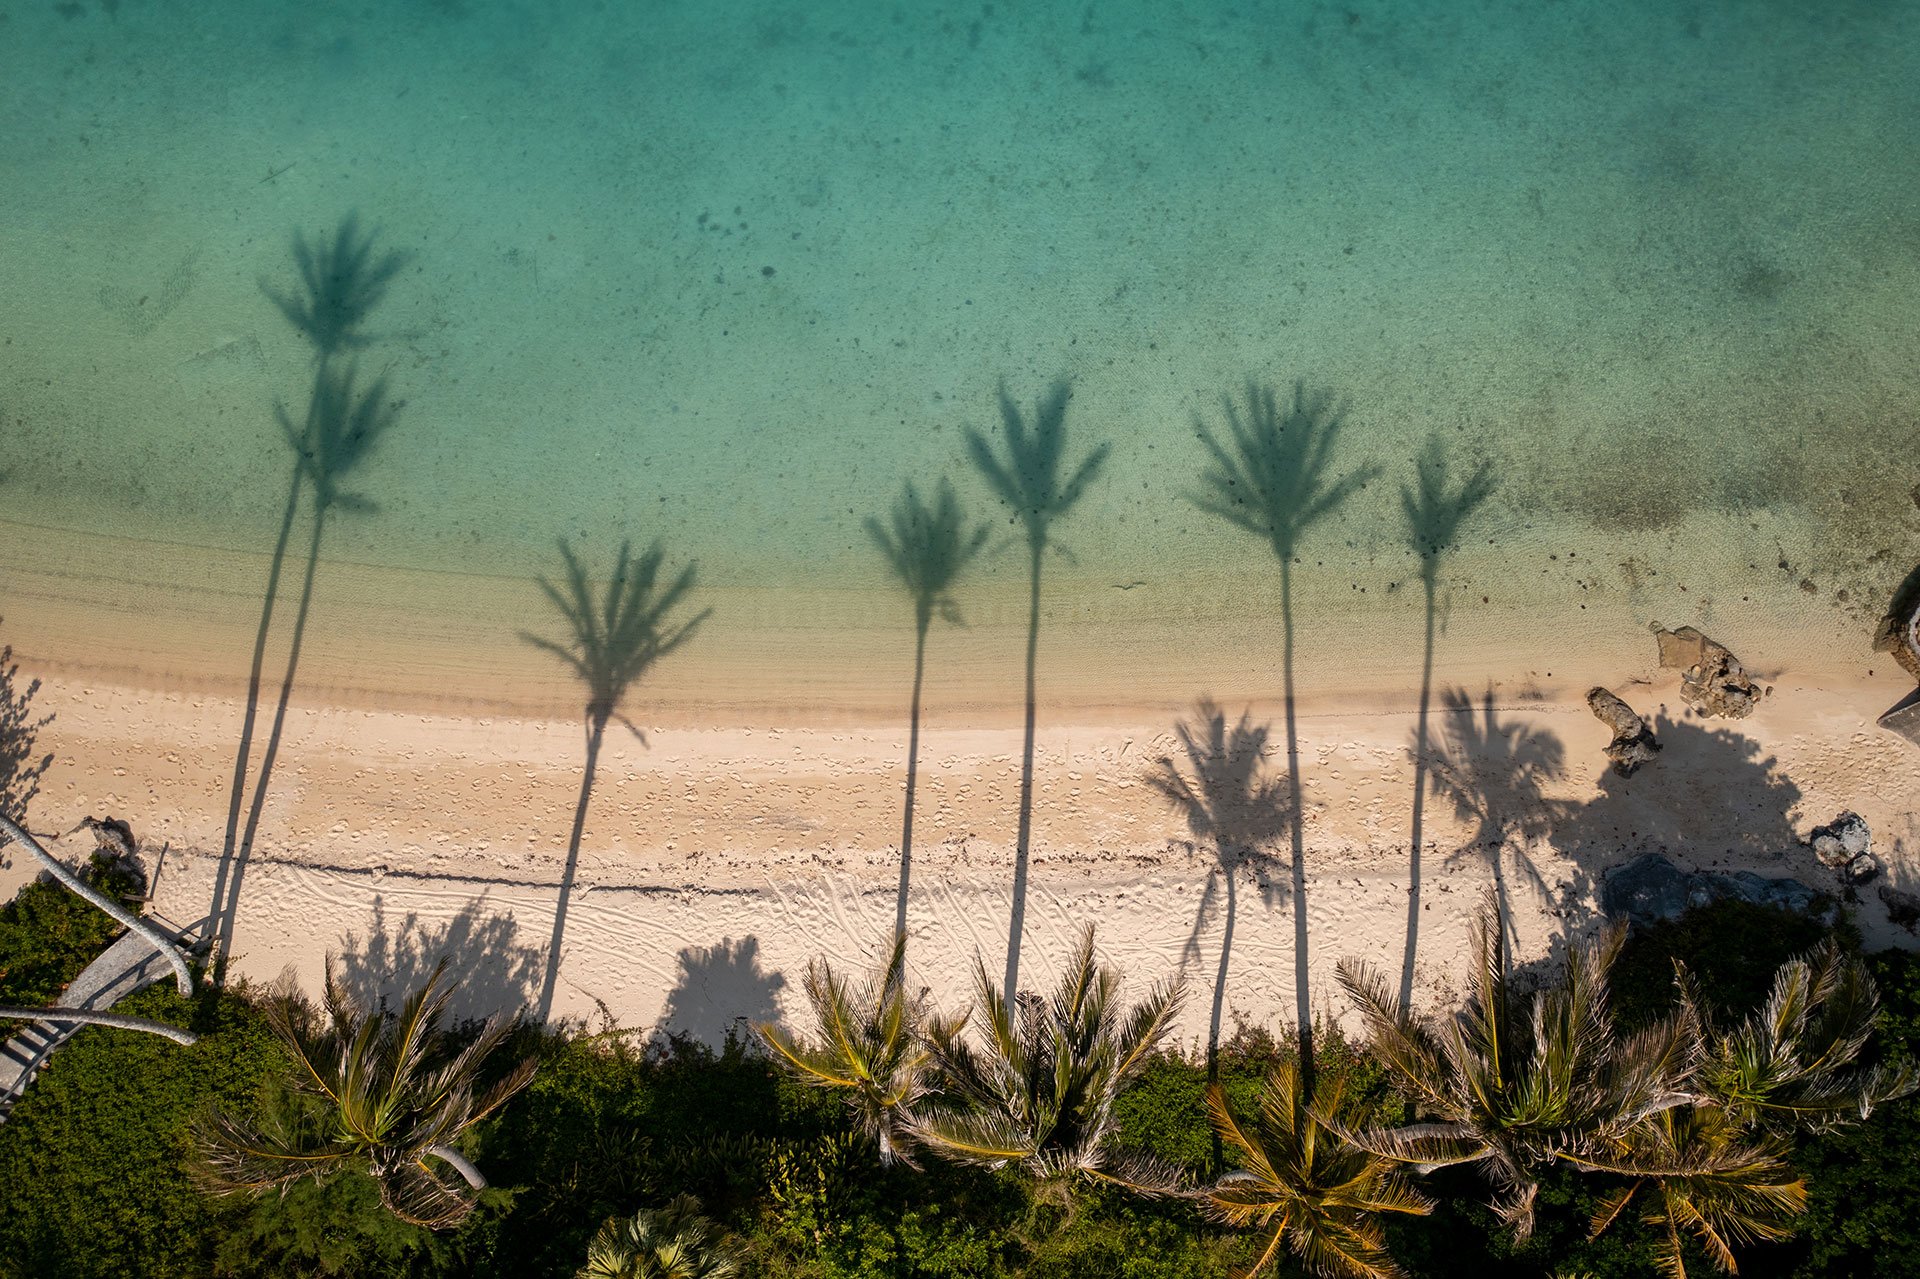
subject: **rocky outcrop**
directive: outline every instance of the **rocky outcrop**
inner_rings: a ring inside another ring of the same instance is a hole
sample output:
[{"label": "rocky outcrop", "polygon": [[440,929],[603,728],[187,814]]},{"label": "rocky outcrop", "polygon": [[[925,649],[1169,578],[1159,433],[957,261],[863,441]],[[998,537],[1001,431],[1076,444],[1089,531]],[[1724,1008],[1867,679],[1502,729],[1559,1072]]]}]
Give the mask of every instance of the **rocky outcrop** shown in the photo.
[{"label": "rocky outcrop", "polygon": [[1608,871],[1602,880],[1601,907],[1610,918],[1622,918],[1642,927],[1679,918],[1689,910],[1728,900],[1738,900],[1831,921],[1834,911],[1817,891],[1793,879],[1770,879],[1745,871],[1727,874],[1683,871],[1660,853],[1651,853]]},{"label": "rocky outcrop", "polygon": [[1604,687],[1594,687],[1587,695],[1587,702],[1594,715],[1613,731],[1613,739],[1604,749],[1615,772],[1622,777],[1630,776],[1638,767],[1653,760],[1661,748],[1647,723],[1623,700]]},{"label": "rocky outcrop", "polygon": [[[1903,607],[1905,601],[1896,600],[1895,606],[1881,622],[1875,636],[1873,647],[1875,651],[1889,653],[1902,668],[1917,681],[1920,681],[1920,600]],[[1916,570],[1914,577],[1920,577],[1920,570]]]},{"label": "rocky outcrop", "polygon": [[1814,828],[1807,841],[1820,863],[1831,869],[1845,882],[1857,884],[1871,880],[1880,870],[1879,860],[1872,854],[1870,828],[1864,819],[1850,811],[1843,811],[1829,824]]},{"label": "rocky outcrop", "polygon": [[1703,715],[1741,719],[1750,714],[1763,694],[1763,689],[1747,676],[1739,660],[1726,648],[1689,625],[1673,631],[1655,627],[1661,667],[1682,671],[1681,697]]},{"label": "rocky outcrop", "polygon": [[1880,717],[1878,721],[1879,726],[1904,738],[1920,747],[1920,690],[1916,690]]}]

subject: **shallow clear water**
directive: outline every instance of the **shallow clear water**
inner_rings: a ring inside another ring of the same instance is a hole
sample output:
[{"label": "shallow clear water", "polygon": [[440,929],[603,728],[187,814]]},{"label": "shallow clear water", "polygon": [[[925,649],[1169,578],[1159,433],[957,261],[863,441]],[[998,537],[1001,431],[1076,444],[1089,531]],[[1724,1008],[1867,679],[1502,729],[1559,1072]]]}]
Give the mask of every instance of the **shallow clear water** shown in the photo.
[{"label": "shallow clear water", "polygon": [[[0,8],[0,516],[45,559],[67,529],[265,554],[284,498],[288,455],[272,409],[305,393],[311,356],[262,288],[295,285],[294,237],[328,234],[350,212],[406,258],[358,358],[405,402],[394,429],[357,479],[378,510],[335,520],[326,555],[340,561],[522,577],[553,567],[555,538],[585,536],[591,556],[657,538],[715,588],[850,589],[859,627],[897,608],[860,521],[885,509],[903,480],[953,476],[974,511],[1004,518],[965,461],[964,428],[996,429],[998,386],[1029,408],[1055,379],[1071,378],[1070,451],[1111,443],[1110,465],[1059,531],[1058,599],[1104,600],[1106,626],[1179,614],[1166,597],[1271,576],[1271,552],[1195,509],[1201,451],[1193,430],[1248,380],[1324,388],[1349,406],[1336,469],[1374,463],[1381,476],[1311,534],[1299,589],[1326,618],[1413,580],[1397,494],[1429,436],[1499,480],[1447,589],[1551,621],[1609,589],[1635,619],[1697,620],[1693,596],[1647,596],[1635,562],[1682,581],[1688,560],[1751,566],[1751,580],[1716,584],[1756,613],[1857,630],[1915,559],[1915,321],[1920,318],[1920,8],[1911,3],[814,4],[409,3],[163,6],[139,0]],[[977,583],[993,617],[1020,624],[1025,554],[997,544]],[[800,601],[737,622],[775,632],[807,608]],[[1220,609],[1258,614],[1274,606],[1221,588]]]}]

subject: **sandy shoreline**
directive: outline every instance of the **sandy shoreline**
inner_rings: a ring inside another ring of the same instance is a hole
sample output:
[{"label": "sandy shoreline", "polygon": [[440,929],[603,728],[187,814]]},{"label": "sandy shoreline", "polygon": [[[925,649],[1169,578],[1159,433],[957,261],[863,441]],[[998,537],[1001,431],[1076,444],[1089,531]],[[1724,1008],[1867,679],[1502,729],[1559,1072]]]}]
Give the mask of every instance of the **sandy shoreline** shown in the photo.
[{"label": "sandy shoreline", "polygon": [[[797,1012],[799,975],[812,955],[865,953],[893,922],[905,725],[818,728],[651,727],[645,745],[615,730],[603,754],[570,903],[555,1013],[717,1034],[734,1017]],[[542,972],[580,776],[582,744],[578,722],[295,706],[245,885],[236,940],[239,972],[266,981],[289,972],[311,989],[328,951],[373,957],[402,975],[444,946],[464,954],[471,1011],[524,1002]],[[1523,952],[1543,954],[1558,935],[1591,927],[1599,873],[1643,851],[1666,850],[1677,862],[1830,882],[1798,838],[1843,807],[1866,815],[1895,883],[1920,880],[1920,777],[1911,748],[1871,722],[1900,692],[1896,679],[1778,674],[1775,692],[1749,720],[1729,723],[1687,717],[1672,673],[1642,668],[1614,684],[1644,709],[1662,706],[1663,759],[1624,784],[1604,772],[1604,731],[1576,698],[1504,693],[1464,714],[1435,706],[1434,746],[1465,769],[1487,811],[1556,813],[1553,832],[1510,846],[1502,863]],[[1082,922],[1096,922],[1103,952],[1140,981],[1185,970],[1193,984],[1181,1034],[1204,1036],[1225,919],[1225,882],[1211,852],[1146,781],[1160,757],[1179,754],[1170,720],[1136,714],[1041,726],[1024,973],[1041,981]],[[155,910],[180,925],[206,915],[218,866],[240,704],[213,694],[149,692],[49,678],[34,705],[55,717],[40,739],[58,757],[32,812],[36,830],[65,831],[89,813],[131,820],[157,873]],[[1333,1007],[1332,961],[1357,956],[1398,971],[1406,928],[1413,707],[1339,709],[1320,699],[1300,717],[1311,976],[1317,1004]],[[1014,727],[930,727],[923,736],[920,798],[908,915],[917,978],[949,1005],[962,1001],[975,953],[997,974],[1004,955],[1020,739]],[[1282,1023],[1293,1009],[1293,908],[1283,838],[1240,870],[1226,1008],[1257,1022]],[[1474,908],[1493,876],[1477,822],[1437,795],[1426,804],[1418,990],[1429,1000],[1447,990]],[[1529,739],[1565,762],[1536,792],[1497,760]],[[1876,943],[1907,941],[1869,891],[1859,921]],[[1278,705],[1256,704],[1255,721],[1272,724],[1265,765],[1276,776],[1286,763]],[[27,871],[16,855],[0,892]]]}]

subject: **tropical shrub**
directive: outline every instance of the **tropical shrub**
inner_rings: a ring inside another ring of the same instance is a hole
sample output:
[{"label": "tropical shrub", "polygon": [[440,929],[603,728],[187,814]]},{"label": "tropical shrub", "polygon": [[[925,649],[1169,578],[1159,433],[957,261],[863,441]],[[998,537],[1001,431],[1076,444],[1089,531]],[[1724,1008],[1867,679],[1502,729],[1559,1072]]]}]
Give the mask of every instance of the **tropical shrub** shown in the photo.
[{"label": "tropical shrub", "polygon": [[348,1169],[364,1168],[378,1185],[381,1202],[400,1220],[438,1230],[457,1225],[472,1211],[487,1182],[455,1144],[531,1080],[537,1063],[529,1057],[487,1080],[488,1059],[514,1029],[506,1017],[498,1015],[458,1042],[438,1028],[454,989],[443,960],[392,1017],[348,996],[328,970],[321,1013],[291,992],[268,999],[264,1015],[296,1064],[287,1088],[279,1091],[249,1120],[215,1108],[199,1128],[203,1178],[214,1194],[260,1193],[306,1179],[321,1181]]}]

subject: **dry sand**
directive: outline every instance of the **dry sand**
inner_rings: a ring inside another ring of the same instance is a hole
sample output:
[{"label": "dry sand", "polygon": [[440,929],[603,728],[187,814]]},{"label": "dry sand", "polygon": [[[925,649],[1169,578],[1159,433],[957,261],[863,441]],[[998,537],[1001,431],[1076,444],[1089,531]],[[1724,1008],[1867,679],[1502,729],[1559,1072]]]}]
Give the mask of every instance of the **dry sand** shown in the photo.
[{"label": "dry sand", "polygon": [[[614,726],[602,757],[567,925],[554,1012],[719,1036],[734,1019],[800,1012],[799,976],[812,956],[870,956],[894,918],[904,726],[848,723],[831,727],[648,727],[645,744]],[[243,895],[235,941],[240,974],[317,986],[328,952],[344,954],[356,981],[405,980],[442,949],[455,950],[470,1013],[527,1002],[543,970],[582,760],[578,721],[294,705]],[[1557,811],[1552,834],[1514,839],[1500,856],[1523,958],[1593,928],[1598,873],[1645,850],[1663,850],[1680,862],[1832,883],[1798,839],[1843,807],[1863,813],[1896,883],[1920,878],[1920,784],[1914,748],[1874,728],[1873,717],[1901,692],[1897,678],[1774,675],[1775,692],[1749,720],[1731,723],[1689,717],[1645,638],[1642,664],[1613,682],[1643,712],[1659,707],[1666,754],[1627,783],[1606,774],[1600,749],[1607,737],[1572,687],[1496,690],[1491,734],[1480,701],[1469,716],[1435,707],[1435,747],[1476,761],[1477,794],[1520,825]],[[1144,778],[1179,747],[1162,708],[1041,725],[1023,985],[1045,981],[1083,923],[1097,924],[1100,950],[1138,982],[1184,972],[1191,986],[1180,1035],[1195,1043],[1205,1035],[1229,895],[1215,858]],[[228,694],[148,691],[58,675],[47,680],[35,707],[56,717],[41,739],[58,757],[32,812],[36,830],[65,831],[88,814],[126,817],[143,842],[160,916],[183,926],[203,918],[212,900],[241,705]],[[1300,717],[1310,975],[1317,1007],[1338,1012],[1332,962],[1351,955],[1399,971],[1406,930],[1413,706],[1371,707],[1308,699]],[[933,719],[925,733],[909,920],[913,976],[949,1007],[964,1001],[975,955],[998,977],[1005,950],[1020,739],[1013,723],[956,731]],[[1294,904],[1283,836],[1238,872],[1226,1005],[1231,1017],[1280,1026],[1294,1011]],[[1446,998],[1494,865],[1475,821],[1438,796],[1426,805],[1418,995]],[[1531,802],[1499,760],[1527,737],[1564,748],[1564,769]],[[1858,917],[1874,943],[1907,941],[1868,891]],[[1279,705],[1252,708],[1272,729],[1267,765],[1277,777],[1286,764]],[[1449,735],[1472,726],[1482,742],[1469,757]],[[7,881],[31,870],[16,854]],[[59,844],[78,857],[84,833]]]}]

